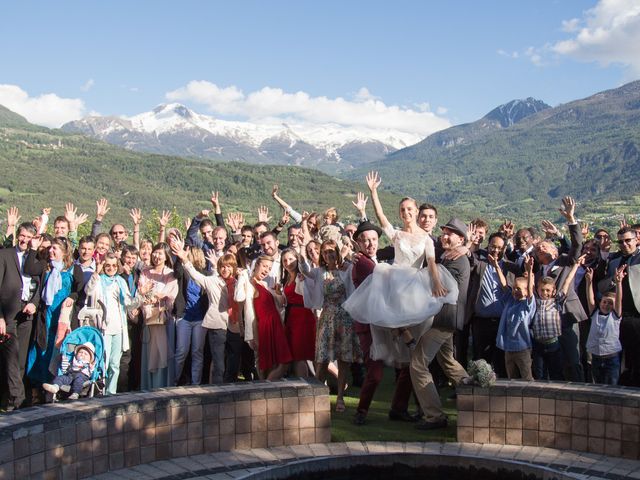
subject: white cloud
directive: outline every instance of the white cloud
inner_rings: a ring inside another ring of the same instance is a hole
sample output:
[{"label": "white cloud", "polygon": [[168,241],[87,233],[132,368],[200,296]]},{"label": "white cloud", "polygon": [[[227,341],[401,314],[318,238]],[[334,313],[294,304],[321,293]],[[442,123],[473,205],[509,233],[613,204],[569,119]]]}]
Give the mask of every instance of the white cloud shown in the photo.
[{"label": "white cloud", "polygon": [[575,34],[570,38],[560,41],[551,46],[550,50],[557,54],[574,58],[581,61],[597,62],[604,66],[616,63],[629,67],[635,74],[640,74],[640,18],[640,3],[636,0],[600,0],[595,7],[584,12],[582,18],[565,21],[562,26],[564,31]]},{"label": "white cloud", "polygon": [[94,85],[95,83],[94,79],[90,78],[92,79],[87,80],[80,88],[81,91],[86,92],[90,90]]},{"label": "white cloud", "polygon": [[504,56],[504,57],[513,59],[517,59],[521,56],[520,55],[517,51],[509,52],[502,49],[500,49],[496,51],[500,56]]},{"label": "white cloud", "polygon": [[426,135],[450,126],[450,121],[424,109],[417,110],[395,105],[387,105],[363,87],[358,91],[353,100],[341,98],[314,97],[305,92],[288,93],[279,88],[265,87],[259,90],[246,94],[236,86],[220,87],[208,81],[191,81],[185,86],[167,93],[166,98],[171,101],[190,101],[204,105],[214,114],[240,116],[257,123],[277,120],[313,124],[339,124],[345,126],[356,126],[377,129],[392,129],[422,135]]},{"label": "white cloud", "polygon": [[30,97],[28,93],[16,85],[0,84],[0,104],[13,111],[23,116],[29,121],[36,124],[51,127],[59,127],[66,122],[82,118],[86,110],[84,103],[81,99],[64,98],[52,93],[45,94],[35,97]]}]

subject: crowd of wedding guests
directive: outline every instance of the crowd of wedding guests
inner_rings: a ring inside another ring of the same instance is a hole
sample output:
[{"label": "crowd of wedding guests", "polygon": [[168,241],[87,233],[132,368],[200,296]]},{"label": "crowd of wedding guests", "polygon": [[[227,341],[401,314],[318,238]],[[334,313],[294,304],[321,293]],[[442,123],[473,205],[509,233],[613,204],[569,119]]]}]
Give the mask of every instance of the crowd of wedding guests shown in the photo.
[{"label": "crowd of wedding guests", "polygon": [[[258,210],[258,222],[249,225],[241,213],[224,212],[218,193],[211,194],[211,210],[198,211],[183,229],[169,228],[170,212],[163,212],[157,239],[140,237],[143,218],[139,209],[130,210],[131,222],[110,224],[108,200],[98,199],[90,234],[78,237],[78,227],[89,220],[70,203],[55,218],[46,207],[33,221],[22,221],[17,207],[7,209],[6,232],[0,254],[0,379],[5,411],[50,400],[53,378],[59,374],[60,350],[66,336],[86,324],[99,330],[103,341],[103,375],[100,381],[104,394],[151,388],[314,375],[321,380],[336,376],[338,411],[345,411],[343,395],[347,381],[362,385],[353,423],[363,424],[386,363],[396,367],[396,386],[389,416],[391,420],[417,421],[420,429],[440,428],[447,425],[436,387],[447,379],[454,383],[469,381],[465,368],[469,360],[486,359],[500,378],[621,384],[640,387],[640,226],[622,222],[618,231],[592,230],[577,220],[575,200],[564,197],[560,211],[568,224],[559,228],[546,220],[539,226],[518,225],[507,220],[492,231],[483,219],[451,219],[439,226],[437,207],[405,197],[398,208],[401,229],[394,229],[384,215],[377,194],[380,177],[374,172],[366,177],[377,222],[367,219],[367,196],[360,192],[353,203],[360,221],[343,225],[335,207],[322,212],[298,212],[283,200],[276,185],[271,194],[282,215],[274,224],[266,206]],[[403,282],[416,273],[422,276],[424,299],[441,299],[434,316],[415,320],[368,321],[361,307],[350,313],[344,302],[357,290],[372,289],[367,303],[385,302],[385,307],[420,308],[421,291],[401,292]],[[419,404],[419,416],[408,413],[413,392]],[[383,262],[390,282],[376,285]],[[388,339],[396,353],[381,353]],[[379,249],[383,234],[391,238],[390,245]]]}]

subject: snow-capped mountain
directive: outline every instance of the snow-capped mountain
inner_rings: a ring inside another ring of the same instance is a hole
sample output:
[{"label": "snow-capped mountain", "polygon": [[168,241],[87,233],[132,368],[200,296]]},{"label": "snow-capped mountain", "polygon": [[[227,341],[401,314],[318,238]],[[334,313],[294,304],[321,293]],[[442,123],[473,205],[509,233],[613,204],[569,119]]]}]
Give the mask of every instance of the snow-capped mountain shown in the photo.
[{"label": "snow-capped mountain", "polygon": [[343,170],[382,158],[389,153],[419,142],[422,138],[417,135],[400,131],[345,127],[338,125],[314,125],[275,123],[256,123],[220,120],[206,115],[199,114],[180,104],[162,104],[150,111],[129,118],[92,116],[65,124],[62,129],[68,132],[82,133],[132,150],[183,156],[242,161],[252,163],[298,165],[324,169]]}]

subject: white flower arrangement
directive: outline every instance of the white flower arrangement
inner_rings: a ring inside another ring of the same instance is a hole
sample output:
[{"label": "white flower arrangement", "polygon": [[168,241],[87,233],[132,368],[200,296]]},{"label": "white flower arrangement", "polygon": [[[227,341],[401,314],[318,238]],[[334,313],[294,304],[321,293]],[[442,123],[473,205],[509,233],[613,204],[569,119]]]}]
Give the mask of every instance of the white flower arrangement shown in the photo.
[{"label": "white flower arrangement", "polygon": [[468,365],[468,372],[473,381],[473,383],[482,387],[486,388],[494,385],[497,377],[491,365],[483,359],[474,361],[470,361]]}]

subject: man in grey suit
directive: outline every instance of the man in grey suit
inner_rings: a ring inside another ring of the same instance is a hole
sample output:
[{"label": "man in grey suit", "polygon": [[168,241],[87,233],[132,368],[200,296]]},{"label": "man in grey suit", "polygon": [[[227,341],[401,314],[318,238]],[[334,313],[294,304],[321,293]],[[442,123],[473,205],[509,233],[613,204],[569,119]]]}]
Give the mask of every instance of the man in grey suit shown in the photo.
[{"label": "man in grey suit", "polygon": [[[562,199],[563,207],[560,212],[566,218],[571,239],[571,245],[569,253],[560,255],[556,246],[552,241],[544,240],[538,243],[534,250],[534,256],[538,264],[536,275],[536,284],[543,277],[551,277],[555,279],[556,289],[559,291],[571,269],[571,266],[577,262],[581,253],[583,238],[580,227],[575,218],[575,200],[569,196]],[[584,374],[580,360],[579,353],[578,330],[577,323],[588,318],[573,286],[568,290],[565,303],[561,312],[562,328],[562,333],[559,339],[565,362],[565,380],[584,382]]]},{"label": "man in grey suit", "polygon": [[624,354],[625,371],[620,375],[620,384],[631,386],[640,387],[640,256],[640,252],[638,238],[635,230],[631,227],[627,226],[620,229],[617,233],[617,242],[619,247],[618,256],[609,261],[606,278],[599,283],[599,288],[602,293],[615,289],[615,285],[613,280],[617,268],[623,265],[627,265],[627,274],[623,279],[622,319],[620,329],[620,338]]},{"label": "man in grey suit", "polygon": [[7,410],[12,410],[19,407],[25,398],[23,379],[29,342],[31,334],[33,316],[39,302],[39,279],[24,274],[23,267],[26,256],[31,255],[29,248],[29,242],[36,233],[35,227],[30,223],[24,223],[19,226],[16,246],[0,250],[0,338],[2,342],[0,349],[0,385],[3,391],[8,393],[8,399]]}]

